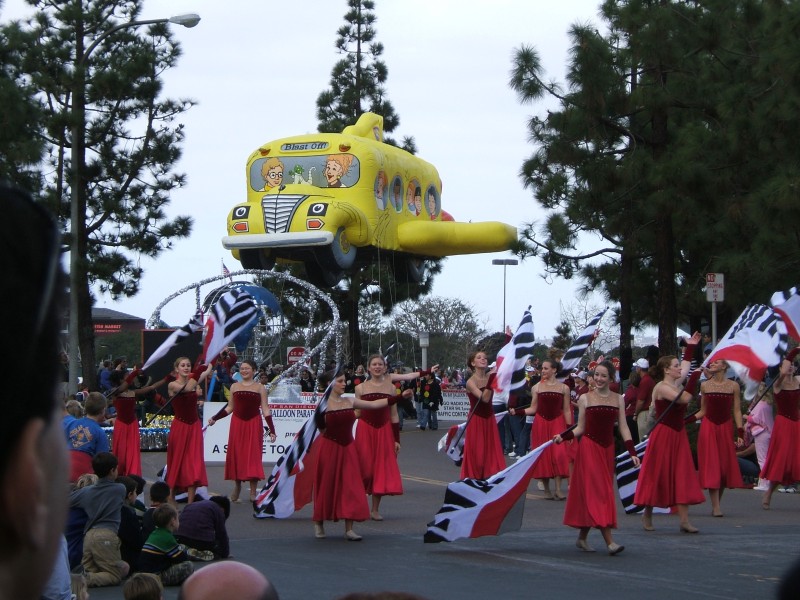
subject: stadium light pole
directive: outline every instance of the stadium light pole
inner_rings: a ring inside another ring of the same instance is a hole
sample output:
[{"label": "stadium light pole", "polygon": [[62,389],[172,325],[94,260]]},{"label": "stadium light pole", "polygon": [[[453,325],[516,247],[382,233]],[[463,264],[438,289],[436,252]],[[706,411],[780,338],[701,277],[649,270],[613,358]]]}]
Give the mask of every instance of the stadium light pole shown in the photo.
[{"label": "stadium light pole", "polygon": [[72,104],[71,157],[72,179],[70,199],[69,326],[68,334],[69,348],[69,377],[68,392],[74,395],[77,391],[80,366],[80,327],[91,326],[91,312],[87,321],[81,318],[80,311],[84,308],[89,311],[89,298],[84,297],[88,285],[86,270],[87,243],[86,236],[86,199],[84,185],[85,155],[86,95],[86,68],[91,55],[101,42],[119,30],[154,24],[171,23],[190,28],[196,26],[201,18],[196,14],[184,14],[168,18],[130,21],[116,25],[96,37],[90,45],[84,50],[82,31],[76,32],[75,65],[75,82],[72,91]]},{"label": "stadium light pole", "polygon": [[506,324],[506,269],[509,265],[513,266],[518,265],[518,259],[492,259],[492,265],[503,265],[503,322],[501,327],[501,331],[505,332]]}]

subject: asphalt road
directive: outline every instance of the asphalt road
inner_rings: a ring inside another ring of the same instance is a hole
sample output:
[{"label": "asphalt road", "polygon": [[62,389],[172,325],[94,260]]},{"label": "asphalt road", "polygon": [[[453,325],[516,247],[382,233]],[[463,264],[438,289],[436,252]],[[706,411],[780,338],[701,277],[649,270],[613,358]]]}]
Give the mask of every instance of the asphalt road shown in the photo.
[{"label": "asphalt road", "polygon": [[[711,518],[710,502],[690,508],[691,522],[701,530],[697,535],[680,533],[676,516],[655,515],[656,532],[644,532],[639,517],[625,515],[619,504],[619,527],[614,537],[626,550],[614,558],[605,554],[599,532],[591,531],[588,541],[599,551],[591,555],[575,549],[576,531],[562,524],[564,502],[546,500],[533,481],[529,487],[522,530],[513,534],[429,545],[422,542],[426,526],[441,505],[446,484],[458,478],[458,470],[446,456],[436,452],[436,442],[443,432],[418,431],[408,422],[401,438],[400,464],[405,488],[404,496],[384,498],[381,510],[385,521],[356,524],[355,530],[364,536],[363,542],[349,543],[343,538],[344,523],[326,524],[327,539],[314,539],[310,506],[286,520],[254,520],[249,503],[234,504],[228,524],[233,559],[255,566],[273,581],[282,600],[309,599],[332,600],[349,592],[390,590],[414,593],[430,600],[545,597],[556,598],[670,599],[703,598],[707,599],[774,598],[781,577],[800,554],[800,494],[774,494],[771,511],[761,509],[761,493],[753,490],[730,490],[721,500],[725,518]],[[223,481],[222,466],[208,467],[211,493],[230,494],[231,483]],[[150,482],[164,462],[164,453],[143,453],[145,476]],[[92,588],[91,600],[122,599],[121,588]],[[165,592],[166,600],[178,597],[174,587]]]}]

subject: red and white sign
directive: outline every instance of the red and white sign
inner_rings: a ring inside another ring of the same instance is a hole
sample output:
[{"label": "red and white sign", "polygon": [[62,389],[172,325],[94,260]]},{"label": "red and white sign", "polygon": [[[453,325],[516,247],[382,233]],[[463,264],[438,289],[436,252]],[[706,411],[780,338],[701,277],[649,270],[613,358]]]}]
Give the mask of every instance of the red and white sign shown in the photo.
[{"label": "red and white sign", "polygon": [[287,350],[287,366],[290,366],[300,361],[307,349],[304,347],[289,347]]},{"label": "red and white sign", "polygon": [[724,301],[724,273],[706,273],[706,289],[707,301],[712,302],[720,302]]}]

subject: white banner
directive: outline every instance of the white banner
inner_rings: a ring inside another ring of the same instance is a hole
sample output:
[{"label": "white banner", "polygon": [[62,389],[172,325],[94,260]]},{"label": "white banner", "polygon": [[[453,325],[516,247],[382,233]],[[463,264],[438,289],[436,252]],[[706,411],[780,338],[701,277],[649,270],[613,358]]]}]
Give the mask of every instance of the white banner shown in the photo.
[{"label": "white banner", "polygon": [[[317,401],[321,398],[321,394],[303,393],[299,392],[299,386],[281,386],[274,387],[269,396],[270,409],[276,429],[276,441],[271,444],[265,434],[261,460],[265,463],[274,464],[285,451],[302,425],[313,413]],[[227,448],[230,424],[232,415],[206,428],[204,439],[204,459],[207,464],[224,464]],[[438,420],[443,421],[463,422],[466,418],[469,410],[469,404],[465,390],[443,390],[443,402],[438,412]],[[203,408],[203,425],[205,426],[210,418],[227,404],[220,402],[205,402]]]}]

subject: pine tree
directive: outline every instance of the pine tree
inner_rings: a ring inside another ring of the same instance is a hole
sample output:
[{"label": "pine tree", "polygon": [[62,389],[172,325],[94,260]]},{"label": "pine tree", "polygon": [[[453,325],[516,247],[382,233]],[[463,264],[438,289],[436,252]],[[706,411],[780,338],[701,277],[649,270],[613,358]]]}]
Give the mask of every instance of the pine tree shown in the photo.
[{"label": "pine tree", "polygon": [[[345,56],[333,66],[329,88],[320,94],[317,101],[320,132],[341,132],[346,126],[354,124],[364,112],[373,112],[382,116],[384,132],[391,133],[400,123],[391,103],[385,96],[384,85],[388,76],[388,68],[379,58],[383,52],[383,45],[376,41],[376,28],[375,3],[371,0],[348,0],[349,11],[344,16],[346,24],[339,28],[336,48]],[[433,276],[441,271],[441,260],[416,260],[398,257],[394,260],[358,265],[331,293],[348,325],[349,354],[355,362],[363,362],[358,314],[359,305],[364,302],[379,302],[385,314],[389,314],[394,304],[408,298],[416,298],[427,293],[431,289]],[[405,137],[401,147],[412,153],[416,151],[413,137]],[[386,143],[397,144],[386,136]]]},{"label": "pine tree", "polygon": [[[181,155],[180,145],[185,133],[175,119],[194,104],[188,99],[161,99],[160,74],[175,65],[181,51],[167,24],[122,28],[103,38],[104,34],[119,25],[139,19],[142,0],[63,0],[37,4],[40,8],[25,30],[36,43],[16,50],[24,55],[21,70],[39,92],[38,98],[47,109],[40,134],[46,142],[46,159],[40,166],[44,198],[63,225],[67,242],[75,235],[80,249],[75,278],[81,282],[71,293],[77,295],[80,348],[86,382],[95,385],[93,331],[91,318],[92,284],[115,298],[136,295],[143,272],[139,262],[141,256],[154,257],[171,248],[174,240],[189,236],[193,220],[189,216],[168,217],[165,211],[172,191],[186,184],[185,176],[171,172]],[[85,208],[85,222],[70,223],[70,204],[76,197]],[[73,129],[82,117],[85,123],[82,139],[73,139]],[[72,156],[78,156],[80,177],[77,188]]]}]

